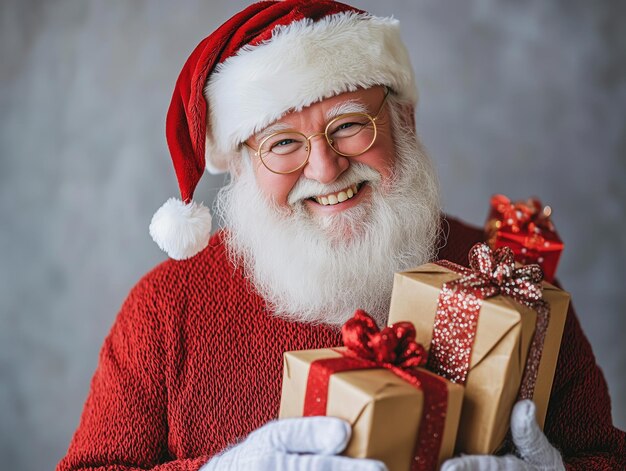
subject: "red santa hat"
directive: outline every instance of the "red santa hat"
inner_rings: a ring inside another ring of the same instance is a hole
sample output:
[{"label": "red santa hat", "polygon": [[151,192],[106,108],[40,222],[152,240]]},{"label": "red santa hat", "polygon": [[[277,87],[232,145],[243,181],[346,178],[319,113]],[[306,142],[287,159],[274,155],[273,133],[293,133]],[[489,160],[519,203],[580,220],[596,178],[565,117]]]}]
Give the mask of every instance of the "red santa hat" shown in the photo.
[{"label": "red santa hat", "polygon": [[192,201],[194,191],[205,169],[212,173],[224,173],[244,141],[290,111],[297,111],[318,101],[341,93],[379,85],[386,85],[404,100],[415,103],[417,96],[413,71],[395,19],[376,17],[348,5],[333,1],[287,0],[256,2],[230,19],[197,46],[184,65],[176,84],[166,121],[166,136],[178,181],[182,200],[171,198],[156,212],[150,225],[150,234],[161,249],[174,259],[187,259],[207,247],[211,228],[211,215],[207,208]]}]

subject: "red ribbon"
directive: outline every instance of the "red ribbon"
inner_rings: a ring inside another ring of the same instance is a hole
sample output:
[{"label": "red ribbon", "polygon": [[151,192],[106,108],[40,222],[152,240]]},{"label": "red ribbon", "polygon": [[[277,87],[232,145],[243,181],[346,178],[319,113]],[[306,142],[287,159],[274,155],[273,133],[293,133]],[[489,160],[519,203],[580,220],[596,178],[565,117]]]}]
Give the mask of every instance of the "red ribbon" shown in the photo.
[{"label": "red ribbon", "polygon": [[528,265],[519,268],[515,267],[514,255],[510,247],[503,247],[492,251],[487,244],[481,243],[475,245],[469,252],[470,269],[445,261],[441,261],[436,263],[463,275],[458,279],[444,284],[439,297],[430,350],[428,369],[456,383],[464,384],[467,378],[482,300],[501,294],[512,298],[518,302],[531,308],[537,312],[537,322],[518,395],[519,399],[532,398],[550,314],[549,305],[543,300],[542,285],[543,273],[538,265]]},{"label": "red ribbon", "polygon": [[500,227],[508,227],[514,233],[525,231],[532,233],[539,233],[543,230],[553,231],[554,227],[550,219],[550,211],[548,206],[544,208],[540,200],[535,198],[531,198],[525,201],[519,201],[513,202],[504,195],[499,194],[492,196],[491,203],[495,216],[500,222]]},{"label": "red ribbon", "polygon": [[543,207],[539,199],[533,198],[523,201],[512,202],[506,196],[497,194],[491,198],[491,209],[485,225],[485,233],[489,244],[492,249],[504,246],[510,246],[514,251],[516,260],[522,264],[531,263],[538,263],[544,271],[544,279],[549,282],[553,282],[558,261],[563,245],[550,218],[552,209],[548,206]]},{"label": "red ribbon", "polygon": [[348,350],[342,351],[343,357],[318,360],[311,364],[308,377],[303,416],[325,415],[328,397],[328,387],[330,376],[334,373],[351,370],[379,368],[386,368],[424,393],[424,408],[414,449],[414,460],[411,467],[413,471],[432,470],[436,469],[443,436],[447,406],[447,387],[444,380],[417,368],[426,363],[426,352],[423,346],[415,341],[415,328],[410,322],[400,322],[380,330],[373,319],[362,310],[357,310],[353,318],[347,321],[342,328],[343,341]]}]

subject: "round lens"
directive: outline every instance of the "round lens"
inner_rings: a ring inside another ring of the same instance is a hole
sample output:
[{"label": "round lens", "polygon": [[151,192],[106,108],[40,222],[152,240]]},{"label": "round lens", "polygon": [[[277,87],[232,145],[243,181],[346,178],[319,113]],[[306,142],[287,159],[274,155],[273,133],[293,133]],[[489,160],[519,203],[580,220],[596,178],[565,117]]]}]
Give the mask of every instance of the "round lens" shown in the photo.
[{"label": "round lens", "polygon": [[348,114],[339,116],[331,121],[327,127],[326,132],[330,144],[337,153],[348,156],[354,156],[362,154],[372,146],[376,137],[376,128],[372,118],[365,114],[357,113],[353,114]]},{"label": "round lens", "polygon": [[307,141],[305,136],[296,132],[283,132],[271,135],[263,140],[260,147],[260,157],[264,165],[271,171],[277,173],[288,173],[293,171],[300,167],[306,160],[308,156]]}]

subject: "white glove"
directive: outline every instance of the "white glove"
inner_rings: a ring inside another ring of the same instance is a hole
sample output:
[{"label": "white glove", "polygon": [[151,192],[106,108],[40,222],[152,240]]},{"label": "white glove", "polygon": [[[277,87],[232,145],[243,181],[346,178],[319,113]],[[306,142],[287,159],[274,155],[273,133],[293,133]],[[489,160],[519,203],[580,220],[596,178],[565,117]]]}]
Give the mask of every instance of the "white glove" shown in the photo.
[{"label": "white glove", "polygon": [[482,455],[467,455],[448,460],[443,465],[440,471],[497,471],[501,470],[512,471],[564,471],[565,469],[560,453],[552,446],[539,428],[535,419],[535,404],[529,400],[524,400],[519,402],[514,406],[511,417],[511,435],[521,459],[511,455],[499,457]]},{"label": "white glove", "polygon": [[261,471],[339,470],[344,471],[386,471],[386,466],[380,461],[350,458],[336,455],[344,450],[348,443],[351,433],[351,426],[339,418],[318,416],[277,420],[269,423],[251,433],[243,442],[214,457],[199,470],[202,471],[232,470]]}]

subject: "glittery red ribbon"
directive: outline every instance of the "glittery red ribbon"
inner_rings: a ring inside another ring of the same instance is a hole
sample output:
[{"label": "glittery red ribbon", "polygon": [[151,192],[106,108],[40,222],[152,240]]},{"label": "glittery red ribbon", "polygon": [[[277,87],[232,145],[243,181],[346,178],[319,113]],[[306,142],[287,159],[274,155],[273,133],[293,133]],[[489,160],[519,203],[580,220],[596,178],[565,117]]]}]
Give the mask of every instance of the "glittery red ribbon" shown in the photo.
[{"label": "glittery red ribbon", "polygon": [[491,208],[485,226],[485,232],[488,243],[492,249],[508,246],[513,249],[516,261],[523,264],[532,263],[538,263],[544,271],[544,279],[549,282],[553,282],[559,258],[563,245],[551,220],[551,207],[543,206],[540,200],[533,198],[523,201],[513,202],[504,195],[497,194],[492,197],[490,204]]},{"label": "glittery red ribbon", "polygon": [[330,376],[334,373],[351,370],[378,368],[386,368],[418,389],[422,390],[424,395],[424,408],[413,452],[414,459],[410,468],[414,471],[436,470],[443,435],[447,406],[448,391],[444,380],[417,368],[426,363],[426,352],[423,346],[415,341],[415,328],[410,322],[400,322],[380,330],[372,318],[361,310],[357,310],[352,318],[342,328],[343,343],[348,349],[340,352],[345,356],[314,361],[309,368],[303,416],[325,415],[328,398],[328,387]]},{"label": "glittery red ribbon", "polygon": [[441,261],[436,263],[463,275],[458,279],[444,284],[439,296],[433,331],[433,338],[430,346],[428,369],[456,383],[464,384],[467,378],[482,300],[499,294],[510,297],[518,302],[531,308],[537,312],[537,321],[518,396],[521,399],[532,398],[533,394],[550,314],[550,307],[543,299],[541,282],[543,278],[541,268],[537,265],[528,265],[516,269],[512,250],[506,246],[492,251],[486,243],[474,245],[469,254],[470,269],[445,261]]},{"label": "glittery red ribbon", "polygon": [[500,221],[500,226],[510,228],[512,232],[527,231],[531,233],[538,233],[542,230],[554,231],[554,227],[550,219],[550,212],[549,207],[544,207],[539,199],[531,198],[525,201],[519,201],[513,202],[504,195],[498,194],[491,198],[492,215]]}]

